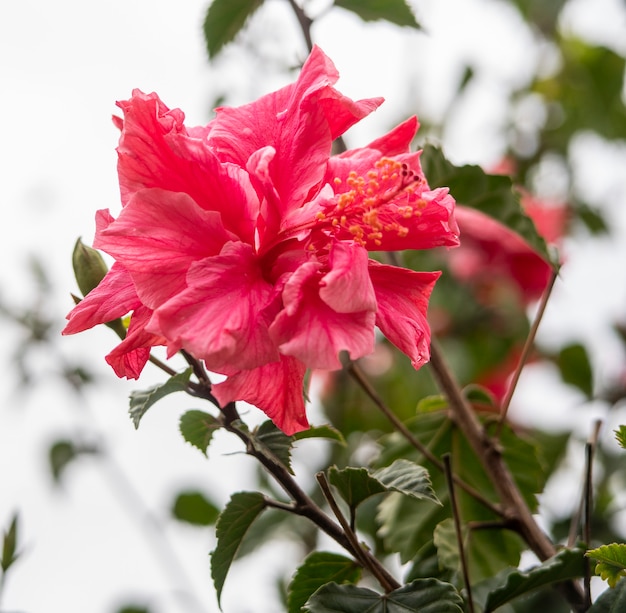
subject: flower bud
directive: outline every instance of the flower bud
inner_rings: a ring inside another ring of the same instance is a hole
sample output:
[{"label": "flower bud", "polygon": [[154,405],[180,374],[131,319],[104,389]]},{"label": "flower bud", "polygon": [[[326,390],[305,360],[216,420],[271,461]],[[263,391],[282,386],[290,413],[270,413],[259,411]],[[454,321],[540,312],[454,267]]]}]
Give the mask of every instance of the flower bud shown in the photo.
[{"label": "flower bud", "polygon": [[99,252],[94,249],[83,244],[80,238],[76,242],[72,256],[72,261],[75,277],[79,288],[84,297],[99,284],[108,271],[108,268]]}]

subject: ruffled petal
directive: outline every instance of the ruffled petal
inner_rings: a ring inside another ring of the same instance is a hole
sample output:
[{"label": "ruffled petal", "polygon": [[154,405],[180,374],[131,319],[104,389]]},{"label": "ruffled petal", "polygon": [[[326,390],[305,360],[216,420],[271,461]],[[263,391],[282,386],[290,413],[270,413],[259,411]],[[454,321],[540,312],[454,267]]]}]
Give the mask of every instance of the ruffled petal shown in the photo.
[{"label": "ruffled petal", "polygon": [[185,277],[190,265],[194,262],[219,253],[224,244],[235,236],[224,229],[220,213],[201,209],[186,193],[174,193],[158,189],[145,189],[135,194],[122,211],[117,219],[96,235],[95,245],[113,256],[126,267],[132,276],[140,299],[146,306],[155,309],[186,287]]},{"label": "ruffled petal", "polygon": [[427,319],[428,301],[435,283],[441,273],[437,272],[417,272],[395,267],[382,265],[370,260],[369,272],[375,289],[378,306],[376,317],[376,324],[385,337],[409,357],[414,368],[419,369],[430,357],[430,329]]},{"label": "ruffled petal", "polygon": [[124,266],[116,262],[102,280],[99,285],[90,292],[67,316],[69,322],[61,333],[65,335],[77,333],[99,324],[108,323],[126,315],[141,304],[136,292],[131,276]]},{"label": "ruffled petal", "polygon": [[337,313],[353,313],[361,311],[376,311],[376,298],[368,270],[368,255],[365,249],[353,243],[341,242],[335,242],[332,246],[329,262],[330,271],[323,276],[320,282],[319,297]]},{"label": "ruffled petal", "polygon": [[375,312],[366,310],[347,313],[339,313],[329,306],[320,296],[320,284],[324,276],[320,271],[321,264],[314,262],[308,262],[295,271],[285,285],[282,297],[285,308],[279,313],[270,328],[270,333],[281,353],[295,357],[311,368],[338,369],[342,367],[338,357],[340,351],[347,351],[352,359],[356,359],[372,352],[374,347],[374,332]]},{"label": "ruffled petal", "polygon": [[304,378],[306,366],[294,358],[281,355],[280,360],[252,370],[244,370],[227,378],[224,382],[214,385],[211,391],[222,406],[230,402],[239,400],[248,402],[262,410],[285,434],[290,435],[308,428],[309,424],[306,417],[304,399]]},{"label": "ruffled petal", "polygon": [[122,131],[118,148],[118,170],[123,206],[139,191],[146,188],[158,188],[173,192],[185,192],[203,209],[220,212],[225,226],[242,240],[253,242],[254,228],[259,211],[259,202],[245,172],[240,168],[231,164],[222,164],[210,149],[206,138],[210,131],[209,127],[186,129],[183,123],[185,114],[178,109],[171,110],[153,93],[147,95],[135,89],[130,100],[117,103],[124,112],[124,119],[120,123]]},{"label": "ruffled petal", "polygon": [[192,265],[186,279],[187,287],[155,312],[154,329],[164,335],[171,343],[184,348],[197,358],[203,359],[208,368],[219,371],[225,367],[240,369],[252,369],[269,362],[278,360],[279,354],[268,334],[268,327],[278,306],[273,307],[276,296],[273,286],[264,279],[263,272],[251,246],[244,243],[227,243],[220,255],[204,259]]},{"label": "ruffled petal", "polygon": [[139,307],[133,312],[126,337],[121,343],[106,356],[106,361],[114,370],[118,377],[125,377],[129,379],[138,379],[150,356],[151,347],[165,344],[165,338],[146,332],[146,326],[152,315],[152,311],[144,307]]},{"label": "ruffled petal", "polygon": [[245,168],[251,156],[260,149],[271,147],[275,150],[275,155],[268,168],[273,185],[280,198],[277,204],[268,198],[269,207],[264,214],[266,226],[273,232],[277,231],[282,217],[289,211],[302,205],[311,191],[320,187],[333,140],[352,125],[375,109],[383,99],[364,100],[355,102],[339,93],[332,85],[337,81],[338,74],[330,59],[316,46],[303,67],[297,82],[263,97],[252,103],[236,108],[219,108],[211,129],[209,141],[222,160],[231,161]]}]

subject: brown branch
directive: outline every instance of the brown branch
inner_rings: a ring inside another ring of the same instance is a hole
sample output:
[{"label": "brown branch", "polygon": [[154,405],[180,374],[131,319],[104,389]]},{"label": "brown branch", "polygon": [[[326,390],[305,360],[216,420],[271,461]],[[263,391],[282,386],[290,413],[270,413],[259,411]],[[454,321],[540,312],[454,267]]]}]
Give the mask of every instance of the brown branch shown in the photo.
[{"label": "brown branch", "polygon": [[[387,418],[398,432],[431,463],[441,472],[445,472],[444,464],[418,439],[414,435],[385,403],[380,397],[376,391],[366,378],[357,364],[353,362],[349,362],[345,367],[348,374],[352,377],[368,396]],[[504,516],[501,508],[487,499],[473,487],[466,483],[456,475],[453,475],[454,482],[468,494],[498,516]]]},{"label": "brown branch", "polygon": [[[446,364],[443,355],[436,342],[431,343],[431,366],[439,386],[448,398],[452,410],[453,418],[466,437],[486,472],[500,499],[504,516],[522,537],[533,552],[543,561],[557,554],[555,546],[534,520],[532,513],[525,501],[503,459],[500,446],[487,435]],[[585,611],[583,596],[578,585],[568,581],[564,586],[566,597],[576,611]]]},{"label": "brown branch", "polygon": [[328,481],[324,472],[317,472],[316,479],[330,507],[343,529],[346,536],[351,544],[353,553],[360,563],[372,573],[383,587],[387,593],[399,588],[400,586],[396,580],[378,563],[372,563],[373,558],[360,544],[357,537],[339,507],[332,494]]},{"label": "brown branch", "polygon": [[538,310],[521,353],[519,360],[503,401],[500,411],[500,417],[495,437],[499,438],[508,412],[509,407],[523,369],[531,353],[539,326],[541,322],[555,283],[558,276],[558,270],[553,270],[551,278],[542,296]]},{"label": "brown branch", "polygon": [[467,600],[469,613],[474,613],[474,608],[469,571],[463,540],[460,515],[455,493],[453,475],[451,464],[451,457],[449,453],[443,456],[445,474],[450,500],[460,558],[463,577],[467,593]]}]

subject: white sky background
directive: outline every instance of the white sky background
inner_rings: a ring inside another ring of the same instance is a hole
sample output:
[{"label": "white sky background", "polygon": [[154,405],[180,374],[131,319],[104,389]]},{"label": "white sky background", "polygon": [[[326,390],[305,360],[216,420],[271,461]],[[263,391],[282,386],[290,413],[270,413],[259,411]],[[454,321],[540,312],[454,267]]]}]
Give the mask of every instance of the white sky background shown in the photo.
[{"label": "white sky background", "polygon": [[[186,485],[201,489],[222,504],[231,492],[253,487],[249,459],[219,453],[237,448],[220,439],[208,462],[178,435],[177,419],[182,411],[203,406],[176,394],[150,410],[137,433],[127,416],[127,394],[162,380],[161,374],[149,366],[139,383],[119,381],[102,360],[115,340],[106,328],[58,341],[65,355],[81,355],[100,375],[101,384],[79,399],[53,378],[27,392],[18,393],[8,357],[20,334],[0,322],[3,343],[0,406],[0,528],[5,529],[13,511],[19,510],[23,556],[9,575],[2,611],[112,613],[117,605],[131,600],[153,606],[154,613],[216,611],[207,555],[214,545],[210,532],[168,522],[165,514],[172,495]],[[70,306],[68,293],[75,290],[69,257],[77,235],[91,242],[97,208],[119,209],[115,148],[118,135],[110,120],[115,100],[128,98],[133,87],[157,92],[168,106],[183,108],[190,126],[208,121],[213,100],[228,91],[230,103],[244,103],[293,79],[260,59],[254,62],[240,47],[231,47],[213,67],[206,62],[201,26],[206,3],[165,0],[114,0],[105,2],[23,0],[0,3],[0,89],[2,206],[0,296],[15,305],[26,304],[33,293],[26,265],[29,253],[41,256],[53,283],[49,312],[60,321]],[[470,58],[484,66],[469,104],[443,142],[454,162],[494,163],[502,152],[500,87],[524,82],[537,60],[529,32],[520,28],[521,20],[505,6],[486,0],[426,0],[414,3],[429,36],[379,24],[363,25],[351,16],[334,10],[314,28],[314,38],[336,63],[342,75],[338,88],[354,98],[384,95],[387,103],[348,137],[350,146],[363,145],[400,120],[414,98],[431,114],[448,105],[461,58]],[[544,344],[557,346],[567,339],[589,342],[601,378],[616,376],[625,359],[609,331],[609,322],[626,316],[626,198],[624,146],[612,150],[588,137],[579,139],[574,157],[581,160],[579,179],[592,203],[601,207],[618,231],[612,240],[571,239],[567,246],[567,262],[540,333]],[[47,449],[52,440],[77,433],[103,441],[173,544],[202,607],[177,597],[174,590],[186,588],[171,570],[163,571],[141,533],[146,521],[142,508],[130,514],[103,462],[83,460],[67,471],[62,492],[53,487],[47,472]],[[222,601],[226,613],[273,612],[274,575],[292,568],[282,549],[272,546],[239,564],[227,580]],[[557,385],[548,372],[531,370],[523,379],[515,413],[554,425],[574,414],[586,432],[593,416],[580,410],[581,398]],[[252,23],[255,39],[263,41],[263,55],[292,64],[305,53],[297,26],[280,0],[272,0]],[[572,26],[593,39],[618,45],[626,40],[626,21],[620,0],[577,0],[569,13]],[[50,356],[41,353],[34,364],[41,373],[51,369]],[[405,74],[421,75],[419,92],[408,88]],[[546,393],[552,403],[546,419]]]}]

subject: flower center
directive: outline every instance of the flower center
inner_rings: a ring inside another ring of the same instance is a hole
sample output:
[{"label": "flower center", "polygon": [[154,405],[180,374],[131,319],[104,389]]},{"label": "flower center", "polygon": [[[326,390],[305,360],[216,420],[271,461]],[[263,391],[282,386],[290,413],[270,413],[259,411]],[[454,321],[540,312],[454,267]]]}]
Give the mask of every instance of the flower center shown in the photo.
[{"label": "flower center", "polygon": [[[419,195],[426,185],[425,180],[410,170],[407,164],[387,158],[383,158],[376,162],[375,167],[364,176],[360,176],[354,171],[350,172],[346,181],[347,190],[337,195],[334,203],[329,205],[326,211],[317,213],[316,218],[319,222],[329,224],[333,235],[349,234],[355,242],[363,246],[368,245],[381,246],[384,233],[395,233],[402,238],[408,234],[408,228],[401,222],[415,216],[419,216],[426,203]],[[334,181],[336,188],[340,188],[343,181],[337,177]]]}]

